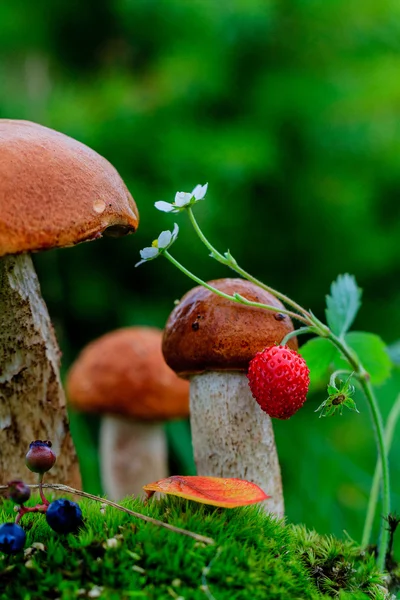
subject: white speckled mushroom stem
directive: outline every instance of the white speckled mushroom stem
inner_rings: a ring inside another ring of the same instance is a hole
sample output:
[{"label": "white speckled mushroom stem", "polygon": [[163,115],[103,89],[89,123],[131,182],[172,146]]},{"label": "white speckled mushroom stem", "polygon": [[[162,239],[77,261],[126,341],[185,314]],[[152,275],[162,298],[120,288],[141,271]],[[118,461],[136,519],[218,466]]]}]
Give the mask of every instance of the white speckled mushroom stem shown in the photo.
[{"label": "white speckled mushroom stem", "polygon": [[125,417],[105,415],[102,420],[100,431],[100,453],[102,484],[108,498],[116,501],[124,498],[129,495],[144,496],[143,486],[168,476],[167,447],[165,432],[161,423],[151,423],[135,421]]},{"label": "white speckled mushroom stem", "polygon": [[284,505],[282,491],[281,475],[271,420],[267,414],[263,412],[251,394],[246,375],[232,372],[207,372],[190,378],[190,414],[194,454],[198,475],[221,477],[235,477],[248,480],[260,486],[271,498],[265,501],[264,505],[266,512],[271,512],[280,517],[284,516]]},{"label": "white speckled mushroom stem", "polygon": [[46,477],[46,481],[61,481],[70,485],[81,485],[77,458],[69,430],[64,393],[60,382],[59,369],[60,353],[47,309],[41,295],[37,276],[29,255],[23,254],[16,256],[7,256],[0,259],[0,479],[2,483],[19,476],[28,482],[36,482],[37,476],[25,467],[25,455],[32,440],[51,440],[57,459],[56,464]]}]

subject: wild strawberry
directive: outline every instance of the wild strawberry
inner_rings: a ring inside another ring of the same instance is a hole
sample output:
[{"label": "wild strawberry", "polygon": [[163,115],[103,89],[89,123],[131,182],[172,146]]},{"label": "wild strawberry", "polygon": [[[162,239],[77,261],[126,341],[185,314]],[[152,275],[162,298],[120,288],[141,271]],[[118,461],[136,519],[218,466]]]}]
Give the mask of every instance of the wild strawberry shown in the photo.
[{"label": "wild strawberry", "polygon": [[271,346],[256,354],[249,364],[248,374],[249,386],[254,397],[262,409],[271,417],[282,419],[289,419],[305,402],[309,384],[309,370],[303,358],[296,352],[284,346]]}]

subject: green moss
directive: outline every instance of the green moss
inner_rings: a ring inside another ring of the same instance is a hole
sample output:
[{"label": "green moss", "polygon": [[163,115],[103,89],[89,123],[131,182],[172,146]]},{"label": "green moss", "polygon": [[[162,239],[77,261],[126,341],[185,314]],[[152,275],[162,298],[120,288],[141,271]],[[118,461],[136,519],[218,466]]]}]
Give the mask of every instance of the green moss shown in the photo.
[{"label": "green moss", "polygon": [[[353,542],[320,536],[301,527],[290,526],[263,513],[255,506],[230,510],[215,508],[167,496],[144,507],[140,500],[126,500],[125,506],[178,526],[214,538],[216,545],[209,545],[142,521],[109,507],[102,513],[98,502],[79,500],[85,519],[85,526],[79,535],[59,536],[50,530],[43,515],[26,515],[21,522],[27,533],[27,552],[8,557],[0,555],[0,600],[28,600],[84,598],[97,597],[108,600],[142,599],[175,600],[258,600],[319,599],[332,597],[357,600],[370,598],[376,600],[386,598],[382,580],[370,555],[361,556]],[[13,520],[12,504],[5,502],[0,511],[0,522]],[[36,541],[44,545],[29,550]]]}]

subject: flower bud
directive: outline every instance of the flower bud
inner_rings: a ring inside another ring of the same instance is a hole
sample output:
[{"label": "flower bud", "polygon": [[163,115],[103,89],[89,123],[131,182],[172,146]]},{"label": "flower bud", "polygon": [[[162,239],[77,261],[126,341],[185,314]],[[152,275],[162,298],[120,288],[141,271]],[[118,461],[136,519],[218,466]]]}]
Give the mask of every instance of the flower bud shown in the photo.
[{"label": "flower bud", "polygon": [[56,460],[56,456],[54,452],[51,448],[52,445],[50,441],[45,441],[37,440],[30,443],[29,449],[25,458],[26,466],[33,472],[42,474],[50,470],[53,466]]},{"label": "flower bud", "polygon": [[15,503],[19,505],[23,504],[30,498],[31,492],[30,487],[21,480],[17,479],[12,481],[8,483],[8,497]]}]

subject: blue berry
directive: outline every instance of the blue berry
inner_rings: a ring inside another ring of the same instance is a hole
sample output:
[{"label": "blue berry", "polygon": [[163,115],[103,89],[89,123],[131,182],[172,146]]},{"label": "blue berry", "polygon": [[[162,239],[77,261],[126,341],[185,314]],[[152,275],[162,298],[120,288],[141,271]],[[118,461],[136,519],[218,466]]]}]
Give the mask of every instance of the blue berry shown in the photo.
[{"label": "blue berry", "polygon": [[26,539],[26,535],[22,527],[15,523],[9,522],[0,525],[0,551],[6,554],[11,554],[16,553],[24,547]]},{"label": "blue berry", "polygon": [[33,472],[42,474],[50,470],[56,461],[56,456],[51,447],[52,445],[50,441],[37,440],[30,443],[29,449],[25,458],[26,466]]},{"label": "blue berry", "polygon": [[58,533],[62,534],[73,533],[77,531],[79,527],[83,524],[82,513],[81,509],[78,504],[67,499],[62,498],[54,501],[47,507],[46,516],[47,522],[52,529]]}]

